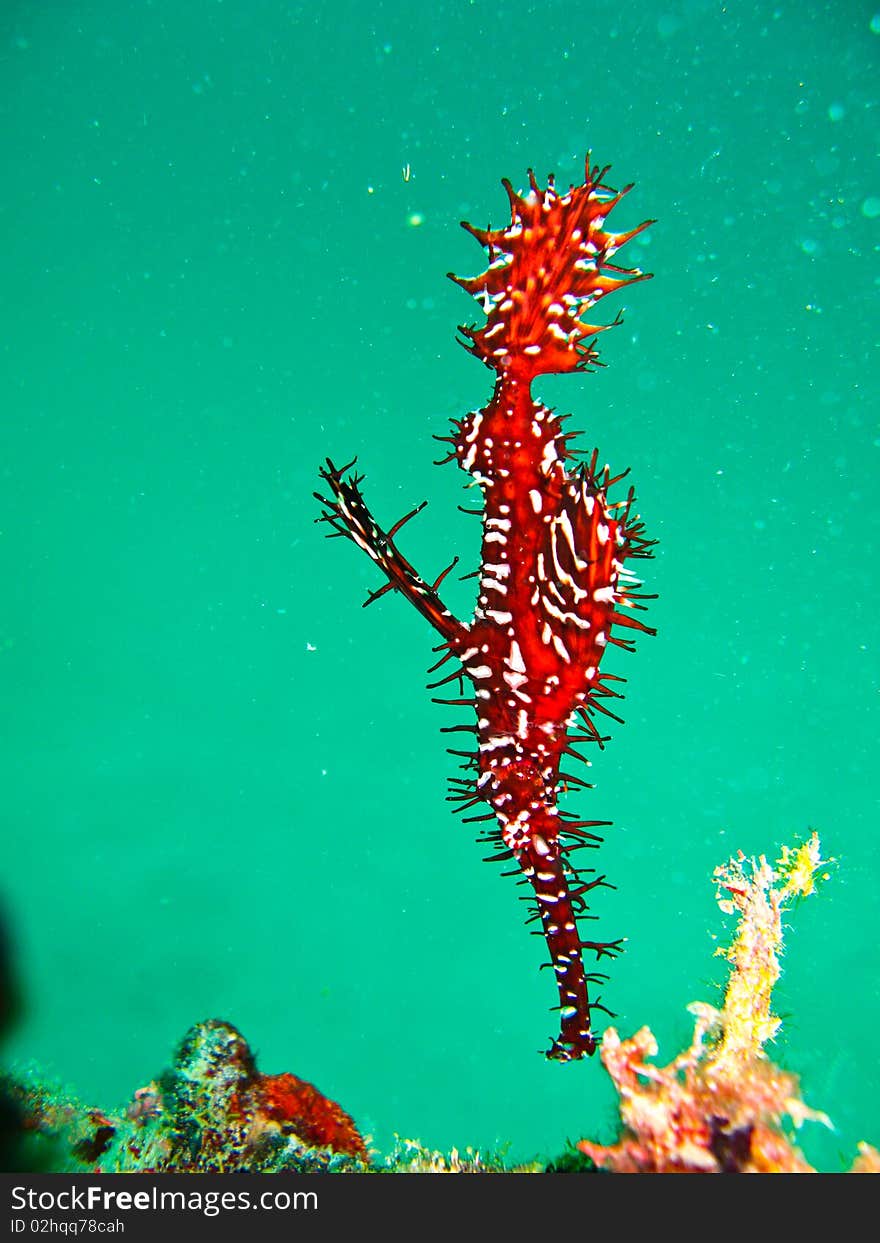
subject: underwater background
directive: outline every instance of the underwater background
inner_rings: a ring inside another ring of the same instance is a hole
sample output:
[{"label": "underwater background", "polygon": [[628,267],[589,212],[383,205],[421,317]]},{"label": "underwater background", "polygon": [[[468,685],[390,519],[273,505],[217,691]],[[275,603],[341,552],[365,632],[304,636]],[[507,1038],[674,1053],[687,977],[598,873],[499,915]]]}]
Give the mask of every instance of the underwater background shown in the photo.
[{"label": "underwater background", "polygon": [[[381,578],[365,556],[314,525],[318,463],[358,456],[370,505],[386,527],[425,497],[431,502],[399,542],[429,580],[459,553],[462,573],[477,567],[479,532],[461,471],[431,466],[449,421],[487,402],[491,376],[453,342],[457,323],[477,323],[480,309],[444,277],[480,271],[483,253],[457,225],[507,222],[503,175],[521,189],[528,169],[579,182],[588,148],[614,185],[638,182],[613,219],[616,229],[658,219],[625,253],[655,276],[625,292],[626,324],[599,339],[605,370],[535,385],[615,470],[630,466],[649,534],[661,541],[645,575],[657,637],[608,656],[607,670],[628,677],[625,716],[572,808],[616,823],[595,860],[617,889],[598,891],[596,934],[629,939],[604,995],[624,1036],[649,1022],[665,1062],[690,1039],[689,1001],[718,1002],[724,976],[711,871],[736,850],[769,854],[814,826],[838,863],[819,897],[794,913],[775,1007],[785,1020],[772,1057],[801,1076],[806,1102],[831,1114],[835,1131],[807,1123],[799,1140],[813,1164],[843,1169],[861,1139],[880,1141],[877,756],[880,319],[880,11],[862,3],[591,3],[299,4],[267,0],[5,3],[0,10],[0,112],[6,145],[0,203],[5,258],[0,316],[0,616],[2,904],[24,1003],[4,1060],[33,1059],[98,1105],[119,1104],[160,1071],[193,1021],[219,1016],[239,1026],[267,1072],[294,1071],[340,1101],[382,1150],[400,1133],[434,1147],[505,1148],[513,1159],[560,1153],[567,1138],[614,1136],[615,1094],[599,1062],[546,1063],[556,993],[514,887],[444,802],[453,765],[438,729],[459,719],[423,689],[434,635],[399,597],[360,607]],[[447,580],[446,601],[467,616],[474,583]]]}]

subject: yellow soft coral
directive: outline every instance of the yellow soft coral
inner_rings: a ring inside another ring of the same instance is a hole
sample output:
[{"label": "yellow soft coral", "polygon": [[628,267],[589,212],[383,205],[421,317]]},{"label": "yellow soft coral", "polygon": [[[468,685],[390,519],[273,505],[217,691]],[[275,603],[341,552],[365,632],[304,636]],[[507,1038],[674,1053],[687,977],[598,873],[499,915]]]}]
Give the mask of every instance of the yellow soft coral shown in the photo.
[{"label": "yellow soft coral", "polygon": [[761,1054],[765,1044],[775,1036],[781,1022],[770,1010],[773,989],[780,975],[779,957],[783,946],[781,913],[793,899],[814,893],[817,874],[827,865],[822,859],[818,834],[814,832],[809,839],[794,848],[785,847],[773,870],[762,855],[757,862],[740,854],[715,870],[714,878],[718,886],[717,898],[720,909],[727,914],[738,914],[740,921],[731,947],[717,951],[733,965],[727,985],[721,1017],[722,1034],[711,1059],[719,1073],[734,1072],[742,1063]]},{"label": "yellow soft coral", "polygon": [[[783,851],[774,868],[764,858],[748,859],[741,853],[714,872],[720,910],[738,917],[734,941],[719,952],[732,965],[721,1010],[699,1002],[688,1007],[696,1020],[692,1044],[665,1068],[653,1064],[658,1044],[647,1026],[625,1041],[610,1027],[603,1037],[602,1060],[618,1091],[623,1132],[619,1143],[610,1148],[584,1140],[577,1147],[598,1165],[620,1172],[807,1172],[813,1171],[782,1126],[786,1117],[797,1127],[808,1119],[830,1124],[826,1116],[807,1107],[801,1098],[797,1077],[776,1067],[763,1048],[776,1034],[781,1021],[771,1011],[772,990],[780,974],[779,958],[783,947],[782,914],[795,899],[812,894],[825,866],[817,833],[806,841]],[[876,1154],[865,1144],[857,1167],[870,1168]]]}]

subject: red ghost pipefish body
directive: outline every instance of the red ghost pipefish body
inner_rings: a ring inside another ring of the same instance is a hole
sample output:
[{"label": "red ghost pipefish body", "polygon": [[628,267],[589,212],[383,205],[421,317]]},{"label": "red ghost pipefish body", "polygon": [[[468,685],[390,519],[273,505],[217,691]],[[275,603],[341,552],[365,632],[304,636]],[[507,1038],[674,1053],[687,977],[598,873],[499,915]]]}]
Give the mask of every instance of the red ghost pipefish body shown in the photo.
[{"label": "red ghost pipefish body", "polygon": [[[450,752],[464,759],[462,778],[453,778],[450,799],[464,812],[486,804],[489,810],[464,819],[491,822],[482,839],[497,848],[492,860],[515,860],[515,874],[531,887],[559,989],[560,1030],[547,1055],[563,1062],[594,1053],[597,1044],[590,1012],[604,1008],[590,990],[607,977],[584,969],[583,950],[594,953],[596,961],[618,954],[623,942],[582,940],[578,927],[592,890],[608,882],[594,870],[575,865],[574,851],[599,845],[602,821],[582,820],[558,807],[560,792],[588,783],[560,771],[564,756],[583,760],[575,745],[606,742],[594,720],[601,713],[620,721],[607,705],[621,679],[599,670],[607,645],[633,648],[619,630],[653,632],[633,615],[645,598],[627,563],[653,555],[634,507],[633,491],[613,502],[607,494],[621,477],[598,465],[598,450],[581,459],[559,417],[531,395],[531,382],[539,375],[587,370],[597,362],[595,335],[609,326],[593,326],[582,318],[601,298],[647,276],[612,262],[619,249],[652,221],[620,234],[606,231],[605,220],[631,186],[616,194],[602,181],[608,169],[591,168],[588,157],[584,183],[560,194],[551,177],[543,190],[529,172],[530,189],[521,196],[504,180],[512,216],[507,228],[482,230],[462,224],[488,252],[488,266],[478,277],[452,279],[477,299],[487,318],[482,328],[461,327],[465,347],[496,374],[489,405],[452,424],[447,461],[455,460],[479,484],[484,500],[478,601],[470,624],[454,618],[437,592],[458,558],[432,583],[422,579],[396,545],[396,535],[421,505],[385,531],[374,520],[359,489],[363,478],[328,461],[321,474],[330,492],[321,518],[359,546],[381,569],[386,579],[366,604],[394,589],[406,597],[443,637],[434,671],[453,657],[460,666],[430,687],[458,681],[461,698],[435,701],[476,709],[476,723],[449,727],[475,733],[475,750]],[[465,677],[473,686],[472,698],[462,695]]]}]

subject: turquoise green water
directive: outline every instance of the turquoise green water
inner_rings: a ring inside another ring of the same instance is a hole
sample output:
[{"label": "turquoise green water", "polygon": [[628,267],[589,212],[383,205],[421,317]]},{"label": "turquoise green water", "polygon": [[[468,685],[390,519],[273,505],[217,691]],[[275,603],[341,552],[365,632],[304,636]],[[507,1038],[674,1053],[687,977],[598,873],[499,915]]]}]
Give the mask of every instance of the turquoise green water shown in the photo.
[{"label": "turquoise green water", "polygon": [[[880,1141],[877,913],[878,324],[880,17],[864,4],[559,4],[283,4],[273,0],[56,4],[7,2],[0,13],[0,107],[6,143],[0,209],[6,243],[0,323],[0,517],[3,871],[0,891],[14,934],[26,1006],[7,1053],[36,1058],[103,1105],[125,1099],[159,1070],[190,1023],[214,1015],[241,1026],[267,1071],[293,1070],[340,1100],[383,1147],[396,1131],[434,1146],[509,1144],[513,1156],[558,1151],[567,1137],[612,1135],[615,1099],[598,1061],[560,1067],[539,1056],[555,1026],[553,987],[516,895],[443,802],[450,765],[438,727],[452,720],[422,689],[433,636],[400,598],[359,607],[378,575],[363,555],[313,526],[317,463],[359,455],[369,500],[386,525],[426,496],[431,502],[400,543],[427,578],[457,554],[473,569],[479,534],[456,468],[430,465],[448,418],[486,402],[489,374],[453,343],[455,326],[477,312],[444,273],[478,271],[482,254],[457,221],[504,221],[503,175],[522,186],[527,167],[579,180],[584,150],[613,165],[611,184],[638,181],[616,223],[659,218],[635,256],[656,278],[626,293],[626,325],[602,338],[605,371],[539,385],[616,468],[631,465],[649,532],[661,541],[649,578],[658,637],[608,661],[630,679],[626,713],[577,807],[616,822],[600,860],[617,890],[600,892],[597,931],[630,939],[605,996],[625,1034],[649,1022],[669,1058],[689,1036],[688,1002],[719,997],[712,868],[735,850],[770,853],[812,825],[840,864],[830,884],[794,914],[776,1006],[787,1019],[773,1056],[802,1075],[804,1096],[837,1124],[801,1134],[811,1160],[837,1169],[862,1138]],[[467,613],[472,583],[450,586],[449,602]]]}]

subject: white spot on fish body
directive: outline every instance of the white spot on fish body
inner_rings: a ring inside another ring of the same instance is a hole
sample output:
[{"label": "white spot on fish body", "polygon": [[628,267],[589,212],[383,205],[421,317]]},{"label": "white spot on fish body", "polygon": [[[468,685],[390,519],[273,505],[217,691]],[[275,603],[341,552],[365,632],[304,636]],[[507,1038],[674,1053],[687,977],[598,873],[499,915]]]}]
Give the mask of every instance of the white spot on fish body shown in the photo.
[{"label": "white spot on fish body", "polygon": [[570,623],[584,630],[590,629],[591,624],[588,618],[584,618],[570,611],[563,611],[556,607],[554,603],[546,596],[543,599],[543,604],[545,611],[565,625]]},{"label": "white spot on fish body", "polygon": [[541,464],[541,469],[544,474],[550,474],[554,464],[560,460],[553,440],[549,440],[545,446]]},{"label": "white spot on fish body", "polygon": [[554,634],[553,637],[553,645],[558,654],[566,663],[570,663],[570,655],[560,637]]},{"label": "white spot on fish body", "polygon": [[589,568],[589,562],[581,560],[578,556],[575,537],[568,512],[564,510],[554,521],[554,530],[558,527],[562,529],[573,556],[576,569],[583,571]]}]

